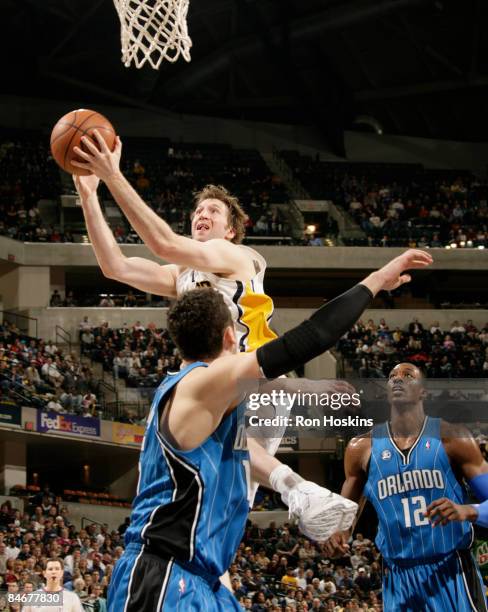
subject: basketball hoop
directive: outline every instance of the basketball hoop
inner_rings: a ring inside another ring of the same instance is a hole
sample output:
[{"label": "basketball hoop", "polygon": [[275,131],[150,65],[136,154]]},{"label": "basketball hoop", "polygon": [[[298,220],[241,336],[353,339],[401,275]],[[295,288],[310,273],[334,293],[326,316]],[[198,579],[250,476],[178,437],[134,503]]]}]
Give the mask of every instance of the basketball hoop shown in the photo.
[{"label": "basketball hoop", "polygon": [[188,34],[187,19],[189,0],[113,0],[121,23],[121,37],[122,59],[123,63],[128,68],[133,62],[136,68],[141,68],[147,61],[154,69],[158,69],[163,59],[173,63],[182,55],[187,62],[191,61],[190,52],[192,41]]}]

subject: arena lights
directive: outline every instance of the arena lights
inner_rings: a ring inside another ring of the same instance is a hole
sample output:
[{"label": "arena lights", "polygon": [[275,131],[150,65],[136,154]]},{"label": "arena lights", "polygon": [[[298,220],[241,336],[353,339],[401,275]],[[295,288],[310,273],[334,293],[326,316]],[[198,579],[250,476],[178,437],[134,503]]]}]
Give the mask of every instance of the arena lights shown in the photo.
[{"label": "arena lights", "polygon": [[457,246],[457,243],[451,243],[450,247],[453,249],[457,248],[458,244]]},{"label": "arena lights", "polygon": [[473,242],[472,240],[468,240],[467,243],[466,242],[468,248],[472,248],[473,246]]},{"label": "arena lights", "polygon": [[460,241],[459,246],[462,248],[464,248],[466,245],[465,241]]},{"label": "arena lights", "polygon": [[314,234],[316,231],[316,225],[312,224],[308,225],[307,225],[306,229],[306,233],[309,234]]},{"label": "arena lights", "polygon": [[478,245],[478,246],[477,248],[481,250],[485,249],[485,246],[483,245]]}]

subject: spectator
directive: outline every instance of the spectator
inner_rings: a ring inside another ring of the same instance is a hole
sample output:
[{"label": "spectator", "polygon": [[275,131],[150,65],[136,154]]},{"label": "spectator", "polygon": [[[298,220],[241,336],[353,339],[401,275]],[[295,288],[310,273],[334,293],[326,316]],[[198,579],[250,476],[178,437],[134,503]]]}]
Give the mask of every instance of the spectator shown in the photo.
[{"label": "spectator", "polygon": [[78,305],[76,300],[74,296],[74,292],[73,291],[69,291],[66,296],[64,303],[65,308],[66,307],[75,307]]},{"label": "spectator", "polygon": [[99,305],[99,307],[109,307],[111,308],[115,307],[115,303],[111,296],[109,295],[102,295]]},{"label": "spectator", "polygon": [[62,305],[62,299],[57,289],[55,289],[50,299],[50,307],[58,307]]},{"label": "spectator", "polygon": [[103,591],[101,584],[93,584],[90,590],[90,594],[84,603],[84,607],[86,611],[92,610],[98,612],[107,612],[107,608],[106,599],[102,597]]},{"label": "spectator", "polygon": [[125,298],[124,299],[124,307],[133,307],[137,306],[137,300],[132,290],[129,290]]}]

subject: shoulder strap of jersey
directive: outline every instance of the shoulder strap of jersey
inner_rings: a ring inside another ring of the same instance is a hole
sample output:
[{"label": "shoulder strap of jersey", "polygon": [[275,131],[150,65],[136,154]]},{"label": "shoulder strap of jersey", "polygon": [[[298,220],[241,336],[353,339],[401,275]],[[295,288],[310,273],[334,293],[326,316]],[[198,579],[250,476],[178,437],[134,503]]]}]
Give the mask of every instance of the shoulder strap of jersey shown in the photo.
[{"label": "shoulder strap of jersey", "polygon": [[427,422],[424,431],[423,436],[429,436],[440,440],[441,434],[441,419],[433,417],[426,416]]},{"label": "shoulder strap of jersey", "polygon": [[373,445],[378,443],[389,441],[390,439],[387,422],[376,424],[371,431],[371,446],[373,451]]},{"label": "shoulder strap of jersey", "polygon": [[208,367],[207,363],[199,361],[196,361],[174,373],[169,373],[158,388],[153,399],[152,406],[158,406],[164,396],[166,396],[187,374],[197,367]]}]

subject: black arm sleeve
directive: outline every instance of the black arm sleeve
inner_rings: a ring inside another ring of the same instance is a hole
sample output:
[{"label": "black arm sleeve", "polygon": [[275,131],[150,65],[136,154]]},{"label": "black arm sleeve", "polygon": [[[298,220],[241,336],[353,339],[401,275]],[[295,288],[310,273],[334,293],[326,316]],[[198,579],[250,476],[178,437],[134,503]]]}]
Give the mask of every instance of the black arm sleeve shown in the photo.
[{"label": "black arm sleeve", "polygon": [[257,359],[265,378],[274,378],[293,370],[323,353],[333,346],[347,330],[351,328],[373,299],[371,291],[363,285],[358,284],[320,308],[308,319],[278,338],[257,349]]}]

